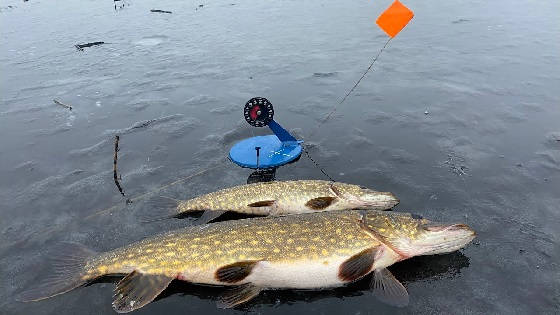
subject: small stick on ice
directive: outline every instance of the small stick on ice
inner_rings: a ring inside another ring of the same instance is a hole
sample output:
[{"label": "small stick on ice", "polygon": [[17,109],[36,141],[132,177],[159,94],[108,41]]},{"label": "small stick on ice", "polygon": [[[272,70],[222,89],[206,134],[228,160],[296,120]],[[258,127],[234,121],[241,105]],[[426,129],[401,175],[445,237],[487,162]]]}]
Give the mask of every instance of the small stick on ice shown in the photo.
[{"label": "small stick on ice", "polygon": [[118,148],[119,142],[119,137],[117,134],[115,137],[115,141],[114,160],[114,167],[113,169],[114,181],[119,191],[122,195],[123,196],[125,196],[125,194],[119,182],[119,178],[117,172],[117,165],[119,146]]},{"label": "small stick on ice", "polygon": [[154,13],[163,13],[172,14],[172,11],[163,10],[155,9],[151,9],[150,11]]},{"label": "small stick on ice", "polygon": [[84,49],[85,48],[100,45],[106,44],[106,43],[102,41],[97,41],[99,42],[92,42],[84,44],[78,44],[74,45],[78,50],[83,51]]},{"label": "small stick on ice", "polygon": [[72,106],[65,104],[55,99],[53,99],[53,102],[58,105],[62,106],[70,110],[72,110]]}]

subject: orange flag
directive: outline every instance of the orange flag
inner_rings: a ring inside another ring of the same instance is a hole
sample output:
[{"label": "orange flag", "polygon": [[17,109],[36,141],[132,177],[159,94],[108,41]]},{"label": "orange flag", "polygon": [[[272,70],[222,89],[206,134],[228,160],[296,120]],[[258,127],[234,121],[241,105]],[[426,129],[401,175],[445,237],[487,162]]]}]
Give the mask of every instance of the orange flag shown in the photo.
[{"label": "orange flag", "polygon": [[384,31],[391,37],[395,37],[409,22],[413,18],[414,14],[413,12],[397,0],[379,16],[376,22],[379,27]]}]

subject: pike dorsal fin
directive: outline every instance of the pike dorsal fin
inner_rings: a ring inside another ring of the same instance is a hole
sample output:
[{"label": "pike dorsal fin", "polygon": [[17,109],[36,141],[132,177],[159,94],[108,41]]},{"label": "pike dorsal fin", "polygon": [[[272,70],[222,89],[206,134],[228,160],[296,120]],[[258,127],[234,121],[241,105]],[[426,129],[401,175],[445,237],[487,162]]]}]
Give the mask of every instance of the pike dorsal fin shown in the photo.
[{"label": "pike dorsal fin", "polygon": [[336,202],[337,198],[338,197],[325,196],[323,197],[319,197],[311,199],[305,204],[308,208],[315,210],[323,210],[335,202]]},{"label": "pike dorsal fin", "polygon": [[381,301],[388,304],[399,307],[403,307],[409,304],[409,296],[407,291],[405,287],[394,277],[390,271],[385,268],[381,268],[383,269],[375,270],[371,285],[374,295]]},{"label": "pike dorsal fin", "polygon": [[218,268],[215,273],[215,279],[221,282],[230,283],[236,283],[241,281],[251,274],[252,270],[256,265],[260,261],[256,260],[251,260],[249,261],[241,261],[237,262]]},{"label": "pike dorsal fin", "polygon": [[251,283],[247,283],[239,286],[237,286],[232,289],[228,290],[222,295],[217,303],[217,308],[232,308],[238,305],[246,302],[252,299],[258,295],[262,289],[256,286]]},{"label": "pike dorsal fin", "polygon": [[173,277],[162,275],[145,274],[135,270],[122,279],[117,285],[114,292],[114,300],[112,304],[114,309],[119,313],[126,313],[139,308],[151,302],[166,288],[173,279]]},{"label": "pike dorsal fin", "polygon": [[378,257],[378,251],[381,250],[381,246],[377,246],[364,250],[357,254],[356,254],[345,261],[340,265],[339,270],[338,277],[343,281],[351,282],[356,280],[368,274],[372,270],[376,257]]}]

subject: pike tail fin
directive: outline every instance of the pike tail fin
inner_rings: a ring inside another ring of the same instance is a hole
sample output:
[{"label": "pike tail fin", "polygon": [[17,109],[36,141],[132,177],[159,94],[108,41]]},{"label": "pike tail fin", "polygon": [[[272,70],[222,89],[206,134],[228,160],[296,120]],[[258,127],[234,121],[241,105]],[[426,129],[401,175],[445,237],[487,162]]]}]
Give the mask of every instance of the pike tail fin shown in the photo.
[{"label": "pike tail fin", "polygon": [[99,275],[92,275],[91,279],[85,278],[86,274],[85,266],[88,260],[97,253],[79,244],[73,243],[63,243],[53,252],[57,254],[52,260],[51,269],[47,277],[34,287],[19,294],[16,299],[22,302],[38,301],[64,293],[81,286],[92,280]]},{"label": "pike tail fin", "polygon": [[180,217],[184,214],[179,212],[179,205],[181,201],[170,197],[162,196],[156,196],[158,197],[153,197],[148,200],[144,212],[140,215],[140,219],[142,223],[147,223]]}]

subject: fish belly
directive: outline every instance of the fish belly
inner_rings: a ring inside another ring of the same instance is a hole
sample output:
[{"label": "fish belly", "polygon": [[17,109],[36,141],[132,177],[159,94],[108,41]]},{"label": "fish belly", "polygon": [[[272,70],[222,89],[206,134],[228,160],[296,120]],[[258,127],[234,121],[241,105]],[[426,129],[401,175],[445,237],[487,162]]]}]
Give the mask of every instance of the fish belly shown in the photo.
[{"label": "fish belly", "polygon": [[280,288],[311,289],[340,286],[344,284],[338,277],[339,266],[344,262],[345,258],[336,257],[334,258],[319,260],[303,260],[292,262],[278,262],[260,261],[246,278],[237,283],[225,283],[215,280],[215,269],[196,270],[192,269],[178,274],[177,279],[201,284],[220,285],[236,285],[250,283],[263,288]]},{"label": "fish belly", "polygon": [[335,257],[337,258],[318,260],[304,260],[293,262],[274,262],[262,261],[254,268],[251,274],[247,277],[245,282],[250,282],[260,287],[267,288],[282,288],[305,289],[311,289],[340,286],[346,283],[338,278],[339,267],[346,258]]}]

